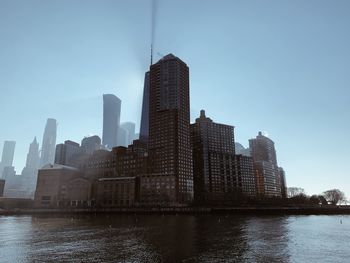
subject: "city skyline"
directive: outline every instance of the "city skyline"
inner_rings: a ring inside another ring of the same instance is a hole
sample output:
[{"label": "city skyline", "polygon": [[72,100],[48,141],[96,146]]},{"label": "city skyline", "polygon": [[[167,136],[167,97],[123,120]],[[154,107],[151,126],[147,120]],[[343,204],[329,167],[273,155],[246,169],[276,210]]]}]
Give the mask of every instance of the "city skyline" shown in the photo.
[{"label": "city skyline", "polygon": [[[288,186],[304,187],[308,194],[316,194],[331,188],[339,188],[350,195],[350,188],[346,181],[346,158],[349,154],[345,139],[350,125],[341,120],[346,120],[348,110],[346,85],[348,81],[345,62],[350,54],[341,46],[340,51],[332,50],[333,57],[318,57],[326,51],[331,52],[334,43],[325,41],[323,31],[340,39],[340,31],[331,32],[341,21],[332,17],[332,9],[326,11],[327,4],[321,1],[320,6],[311,17],[316,21],[325,13],[329,21],[319,26],[312,20],[307,20],[305,13],[294,6],[294,12],[300,14],[302,19],[309,22],[303,31],[300,26],[282,23],[294,35],[303,34],[288,47],[288,37],[282,34],[281,27],[272,25],[275,15],[270,19],[258,14],[266,24],[261,26],[250,16],[253,25],[246,24],[248,20],[241,18],[245,29],[258,35],[265,32],[276,40],[275,32],[283,35],[277,38],[283,45],[274,44],[268,39],[258,47],[251,44],[247,49],[235,51],[228,57],[237,59],[237,64],[227,64],[225,55],[216,49],[222,45],[227,48],[226,43],[242,48],[240,44],[228,38],[209,49],[209,44],[194,50],[194,42],[189,42],[176,47],[170,42],[174,40],[181,42],[178,34],[174,37],[166,31],[167,27],[159,26],[156,36],[156,50],[165,53],[169,51],[177,54],[187,62],[192,70],[191,79],[191,124],[202,107],[216,121],[236,127],[236,141],[247,147],[249,139],[253,138],[260,129],[267,131],[275,143],[280,165],[285,169]],[[111,92],[122,99],[124,112],[121,121],[132,121],[136,123],[136,130],[139,130],[141,111],[144,73],[148,70],[149,47],[146,42],[143,47],[136,47],[136,55],[122,44],[117,47],[130,51],[129,57],[122,55],[121,60],[127,62],[122,69],[120,62],[115,59],[122,54],[116,50],[111,59],[103,58],[108,62],[105,67],[89,68],[77,62],[84,52],[70,58],[74,65],[69,69],[76,73],[81,73],[90,81],[87,75],[91,70],[93,85],[88,85],[88,92],[84,92],[85,81],[74,78],[67,71],[60,68],[63,76],[58,85],[52,83],[58,76],[50,74],[42,79],[29,78],[28,87],[38,85],[42,87],[32,91],[37,94],[51,82],[50,92],[43,95],[53,94],[39,106],[33,106],[27,111],[27,96],[22,97],[27,89],[8,77],[3,80],[4,93],[9,101],[1,104],[7,106],[13,99],[15,92],[24,91],[19,100],[25,104],[18,108],[21,114],[1,113],[1,122],[16,118],[14,127],[6,127],[0,135],[0,148],[5,140],[17,140],[14,164],[18,173],[23,168],[28,145],[36,135],[40,142],[44,123],[47,118],[55,118],[59,122],[57,144],[68,140],[79,141],[88,134],[102,136],[102,119],[101,94]],[[13,58],[14,50],[1,43],[3,50],[9,51],[4,63],[0,63],[0,68],[8,71],[20,79],[22,70],[15,71],[5,64]],[[81,86],[72,90],[73,96],[69,99],[59,93],[59,86]],[[310,56],[300,64],[283,52],[296,50],[302,53],[293,53],[300,60],[302,54]],[[256,39],[253,36],[244,35],[237,27],[233,31],[244,41]],[[320,152],[326,149],[335,155],[328,164]],[[109,27],[101,41],[93,45],[100,46],[108,43],[109,32],[114,32]],[[255,11],[259,11],[254,7],[237,3],[237,9]],[[338,19],[348,19],[340,12],[345,1],[334,6],[340,14]],[[18,58],[11,62],[30,66],[25,55],[24,60]],[[93,51],[93,56],[98,54],[94,46],[83,44],[85,50]],[[52,52],[61,46],[51,47],[49,43],[44,50],[53,56]],[[62,60],[58,60],[60,67],[69,61],[69,51]],[[148,9],[147,5],[142,5],[135,10],[137,16],[143,14],[141,8]],[[313,42],[303,48],[298,46],[304,39]],[[50,63],[41,56],[41,61],[48,63],[51,70],[56,68],[57,64]],[[169,20],[160,14],[159,20],[170,26]],[[43,97],[32,95],[31,102],[39,102]],[[334,70],[326,66],[330,62],[339,64]],[[287,4],[273,7],[282,13]],[[88,12],[94,4],[88,4],[86,16],[93,16],[92,12]],[[73,42],[83,38],[90,38],[82,32]],[[3,21],[13,21],[5,14],[0,16]],[[43,8],[47,8],[48,14],[54,10],[48,3]],[[10,24],[17,30],[23,29],[23,25]],[[219,11],[224,11],[222,6],[213,11],[213,17]],[[140,33],[139,39],[149,39],[148,35]],[[31,47],[27,55],[34,55],[36,51]],[[18,38],[11,36],[14,42],[20,46]],[[62,41],[63,50],[71,50]],[[28,123],[28,114],[36,116]],[[251,105],[255,105],[255,112],[248,110]],[[50,20],[52,25],[57,28],[57,21]],[[73,13],[68,13],[68,21],[73,18]],[[36,43],[35,35],[28,44]],[[105,14],[106,10],[98,10],[99,15]],[[329,69],[328,79],[322,76]],[[193,41],[188,31],[183,33]],[[315,34],[309,37],[305,35],[309,31]],[[233,105],[222,109],[221,104]],[[10,11],[14,12],[12,4],[8,4]],[[76,22],[72,27],[79,28],[80,24]],[[170,27],[170,32],[178,32],[175,28]],[[216,23],[224,23],[226,19],[224,15],[222,20]],[[199,37],[203,37],[203,31],[199,30]],[[294,21],[293,17],[288,16],[290,23]],[[170,3],[176,10],[178,4]],[[140,59],[133,57],[138,55],[142,57],[140,66]],[[337,79],[338,74],[342,76],[342,81]],[[257,59],[253,60],[252,55],[258,55]],[[41,69],[41,65],[36,64],[37,70]],[[109,81],[100,81],[106,76]],[[159,6],[160,13],[165,4]],[[189,9],[193,10],[194,6],[190,4]],[[269,10],[264,10],[265,14],[269,14]],[[108,13],[108,17],[112,19],[112,14]],[[109,51],[115,50],[109,45]],[[34,22],[34,29],[39,26]],[[106,88],[100,89],[101,83]],[[312,50],[314,44],[318,49]],[[98,63],[104,62],[95,58]],[[117,81],[123,74],[126,76]],[[283,93],[279,94],[282,85]],[[186,12],[184,18],[189,19]],[[94,35],[98,34],[95,27]],[[209,3],[203,7],[209,8]],[[43,19],[47,16],[40,14]]]}]

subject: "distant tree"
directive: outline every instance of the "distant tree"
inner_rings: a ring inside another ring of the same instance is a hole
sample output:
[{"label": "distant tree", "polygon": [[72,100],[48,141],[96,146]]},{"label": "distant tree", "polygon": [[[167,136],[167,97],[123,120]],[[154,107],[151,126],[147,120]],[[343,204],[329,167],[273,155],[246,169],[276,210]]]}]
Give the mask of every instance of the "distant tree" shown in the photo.
[{"label": "distant tree", "polygon": [[295,196],[301,195],[301,194],[305,196],[306,196],[305,192],[303,188],[295,187],[288,187],[287,190],[288,197],[291,198]]},{"label": "distant tree", "polygon": [[345,194],[341,191],[338,189],[334,189],[326,191],[322,194],[327,201],[334,205],[340,204],[346,200],[345,198]]}]

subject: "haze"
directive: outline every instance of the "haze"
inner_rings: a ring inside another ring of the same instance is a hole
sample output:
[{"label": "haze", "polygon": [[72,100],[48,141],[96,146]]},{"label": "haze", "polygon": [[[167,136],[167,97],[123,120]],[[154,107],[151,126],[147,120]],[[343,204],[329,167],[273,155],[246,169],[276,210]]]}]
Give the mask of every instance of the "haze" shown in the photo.
[{"label": "haze", "polygon": [[[308,194],[317,194],[332,188],[339,188],[350,196],[350,183],[347,162],[350,155],[350,144],[348,137],[350,130],[350,71],[350,30],[350,1],[301,1],[219,1],[187,0],[177,1],[163,0],[158,2],[154,36],[154,62],[163,54],[173,53],[186,62],[190,69],[191,91],[191,119],[197,118],[200,109],[205,109],[208,116],[216,122],[234,125],[236,141],[248,147],[248,139],[255,137],[259,130],[266,131],[275,143],[279,165],[285,168],[288,186],[296,186],[304,188]],[[18,174],[22,171],[30,142],[37,136],[40,146],[46,119],[53,118],[58,120],[57,144],[69,139],[78,142],[85,136],[91,134],[102,135],[102,93],[113,93],[122,99],[122,121],[135,121],[139,130],[144,72],[148,70],[150,60],[151,26],[151,1],[85,1],[67,1],[1,0],[0,5],[0,128],[0,148],[4,140],[16,140],[14,165]]]}]

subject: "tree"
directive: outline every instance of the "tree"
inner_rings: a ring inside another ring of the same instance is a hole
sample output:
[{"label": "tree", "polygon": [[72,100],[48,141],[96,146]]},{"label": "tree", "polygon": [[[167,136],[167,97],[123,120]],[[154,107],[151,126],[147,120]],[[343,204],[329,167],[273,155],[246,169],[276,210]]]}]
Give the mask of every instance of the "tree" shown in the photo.
[{"label": "tree", "polygon": [[303,188],[295,187],[288,187],[287,189],[288,197],[291,198],[295,196],[304,195],[304,196],[306,195],[304,190]]},{"label": "tree", "polygon": [[340,204],[345,201],[345,194],[341,191],[338,189],[333,189],[331,190],[326,191],[321,195],[323,195],[325,199],[333,205],[337,205],[339,202]]}]

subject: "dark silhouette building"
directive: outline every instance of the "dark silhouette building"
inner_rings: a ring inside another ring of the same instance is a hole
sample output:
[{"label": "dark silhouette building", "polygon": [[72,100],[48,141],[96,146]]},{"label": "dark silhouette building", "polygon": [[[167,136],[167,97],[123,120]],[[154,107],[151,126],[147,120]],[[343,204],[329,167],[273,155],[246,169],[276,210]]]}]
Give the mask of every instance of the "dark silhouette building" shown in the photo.
[{"label": "dark silhouette building", "polygon": [[150,82],[150,73],[149,71],[145,73],[144,86],[143,94],[142,111],[141,117],[140,132],[139,139],[143,142],[148,143],[149,131],[149,102]]},{"label": "dark silhouette building", "polygon": [[241,154],[237,155],[236,156],[236,167],[237,171],[236,171],[239,178],[241,178],[242,182],[242,192],[244,196],[249,197],[255,197],[257,193],[256,188],[256,183],[254,171],[253,161],[252,157]]},{"label": "dark silhouette building", "polygon": [[113,94],[103,94],[103,129],[102,144],[109,149],[111,149],[117,145],[118,131],[120,123],[121,104],[121,100]]},{"label": "dark silhouette building", "polygon": [[189,69],[185,63],[170,53],[151,66],[150,71],[149,113],[149,166],[150,170],[147,177],[141,179],[141,200],[147,203],[167,202],[173,204],[184,204],[192,202],[193,198],[193,182],[192,153],[190,143],[190,110],[189,87]]},{"label": "dark silhouette building", "polygon": [[200,117],[196,119],[195,123],[191,125],[191,138],[193,150],[194,183],[195,197],[196,201],[203,202],[210,202],[230,200],[234,200],[239,198],[242,192],[242,177],[236,173],[235,162],[234,131],[234,127],[232,126],[216,123],[205,116],[205,111],[201,109]]},{"label": "dark silhouette building", "polygon": [[43,137],[41,154],[40,167],[42,167],[47,164],[54,164],[55,154],[56,139],[57,133],[57,124],[55,119],[48,118],[47,121]]},{"label": "dark silhouette building", "polygon": [[277,165],[276,150],[275,152],[274,142],[269,138],[263,135],[260,131],[255,139],[250,139],[249,142],[251,153],[254,163],[254,169],[256,178],[257,190],[257,194],[263,196],[277,197],[281,197],[281,185],[278,167]]},{"label": "dark silhouette building", "polygon": [[0,180],[0,197],[3,197],[4,190],[5,184],[5,180],[1,179]]},{"label": "dark silhouette building", "polygon": [[279,167],[278,170],[279,170],[279,174],[281,186],[281,194],[282,198],[287,198],[287,190],[286,177],[284,169],[281,167]]},{"label": "dark silhouette building", "polygon": [[79,155],[82,153],[82,149],[80,147],[79,143],[74,142],[69,140],[67,140],[62,144],[57,144],[56,149],[55,160],[55,164],[67,165],[68,166],[73,166],[74,160]]}]

